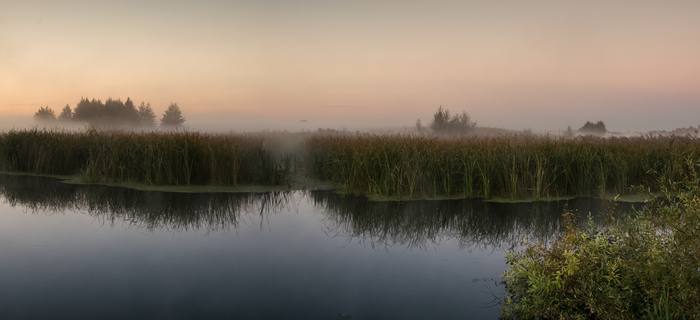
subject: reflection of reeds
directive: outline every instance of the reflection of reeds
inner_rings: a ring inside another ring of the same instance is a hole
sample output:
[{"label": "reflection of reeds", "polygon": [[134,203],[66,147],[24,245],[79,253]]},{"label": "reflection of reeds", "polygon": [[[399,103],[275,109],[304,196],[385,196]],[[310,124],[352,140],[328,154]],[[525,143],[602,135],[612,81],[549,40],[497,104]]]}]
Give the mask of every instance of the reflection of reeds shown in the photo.
[{"label": "reflection of reeds", "polygon": [[293,202],[291,192],[245,193],[173,193],[145,191],[123,188],[99,186],[84,186],[59,183],[55,179],[29,176],[0,175],[0,194],[11,206],[20,205],[36,212],[76,210],[84,211],[102,221],[110,224],[123,223],[150,230],[158,229],[183,231],[188,230],[226,230],[232,227],[236,228],[242,221],[242,214],[261,215],[279,212]]},{"label": "reflection of reeds", "polygon": [[687,168],[686,156],[700,157],[700,140],[692,137],[655,137],[609,138],[581,137],[574,139],[562,139],[546,137],[500,137],[494,138],[470,137],[447,139],[405,135],[386,135],[314,134],[307,139],[308,162],[312,176],[341,183],[346,193],[378,194],[388,196],[417,196],[460,195],[466,197],[543,198],[570,195],[591,195],[610,191],[620,194],[629,194],[631,185],[644,185],[655,190],[659,178],[675,182]]},{"label": "reflection of reeds", "polygon": [[[581,213],[577,217],[579,224],[587,223],[587,213],[597,214],[605,211],[605,204],[602,200],[586,198],[555,202],[513,203],[493,203],[471,200],[452,200],[434,201],[430,200],[399,202],[384,202],[368,201],[361,197],[342,196],[329,192],[314,192],[310,194],[316,206],[324,209],[328,217],[326,224],[330,231],[361,241],[372,246],[406,245],[410,247],[425,248],[432,244],[437,244],[445,239],[457,239],[463,246],[497,249],[505,249],[521,241],[526,236],[534,241],[544,242],[556,236],[560,231],[562,214],[566,203]],[[627,203],[619,208],[620,212],[633,210]]]},{"label": "reflection of reeds", "polygon": [[[341,196],[331,192],[307,192],[315,206],[325,212],[325,223],[330,232],[360,240],[371,246],[405,245],[409,247],[426,248],[445,239],[457,239],[463,246],[502,249],[520,241],[524,236],[544,243],[559,232],[564,202],[513,203],[509,204],[493,203],[469,200],[389,202],[368,201],[362,197]],[[51,178],[0,174],[0,196],[11,206],[20,205],[37,213],[75,210],[84,212],[107,224],[125,224],[148,230],[226,230],[237,227],[255,216],[263,217],[295,206],[298,200],[293,192],[243,193],[177,193],[142,191],[127,188],[65,184]],[[567,202],[580,212],[579,223],[584,223],[588,212],[596,213],[605,210],[605,204],[584,199],[576,199]],[[624,211],[630,208],[619,208]]]},{"label": "reflection of reeds", "polygon": [[0,135],[0,170],[44,174],[60,174],[67,175],[80,173],[87,182],[112,181],[132,181],[158,185],[179,185],[210,184],[235,186],[239,184],[277,185],[286,183],[290,176],[291,156],[277,157],[264,144],[264,137],[260,135],[217,135],[192,132],[138,132],[89,130],[85,132],[69,132],[57,130],[12,130]]}]

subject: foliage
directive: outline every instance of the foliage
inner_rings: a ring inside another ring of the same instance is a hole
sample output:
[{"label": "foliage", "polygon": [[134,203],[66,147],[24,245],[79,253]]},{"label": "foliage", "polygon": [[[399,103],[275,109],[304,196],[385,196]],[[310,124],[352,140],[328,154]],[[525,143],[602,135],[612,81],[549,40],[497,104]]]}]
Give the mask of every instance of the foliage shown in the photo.
[{"label": "foliage", "polygon": [[469,132],[476,126],[476,122],[471,120],[471,116],[465,112],[464,113],[451,116],[449,110],[443,109],[441,105],[435,113],[433,119],[429,125],[430,129],[439,134],[464,134]]},{"label": "foliage", "polygon": [[307,155],[310,173],[316,177],[342,184],[345,192],[405,197],[446,195],[489,198],[493,197],[542,199],[548,197],[572,195],[598,195],[603,192],[629,193],[631,185],[646,185],[653,190],[658,190],[659,185],[650,169],[667,180],[676,181],[688,168],[675,160],[688,153],[700,158],[700,139],[689,137],[662,137],[602,138],[587,136],[572,138],[528,137],[519,136],[490,138],[480,137],[463,137],[451,139],[425,136],[315,133],[307,139]]},{"label": "foliage", "polygon": [[150,127],[154,127],[155,125],[156,116],[154,112],[150,106],[150,103],[144,104],[143,100],[140,106],[139,105],[138,114],[141,126]]},{"label": "foliage", "polygon": [[603,121],[598,121],[597,123],[593,123],[589,121],[587,121],[578,131],[586,133],[597,134],[605,134],[607,131],[606,127]]},{"label": "foliage", "polygon": [[125,125],[136,126],[140,125],[140,121],[138,113],[129,97],[125,103],[118,99],[116,100],[109,98],[103,103],[99,100],[92,99],[91,101],[86,98],[81,98],[74,111],[73,119],[77,121],[84,121],[99,126],[120,126]]},{"label": "foliage", "polygon": [[70,175],[79,173],[86,182],[111,181],[132,181],[158,185],[199,185],[204,184],[227,185],[250,184],[277,185],[286,183],[290,176],[292,162],[290,157],[277,157],[264,145],[265,137],[252,135],[207,135],[191,132],[153,132],[145,133],[89,130],[85,132],[74,132],[34,129],[8,132],[0,134],[0,171]]},{"label": "foliage", "polygon": [[62,109],[60,116],[59,114],[58,120],[63,121],[68,121],[72,119],[73,115],[73,114],[72,110],[68,104]]},{"label": "foliage", "polygon": [[169,107],[166,110],[161,120],[161,126],[178,126],[182,125],[185,121],[185,119],[182,115],[180,109],[176,103],[171,103]]},{"label": "foliage", "polygon": [[40,109],[35,113],[34,118],[39,121],[51,121],[56,119],[55,114],[53,110],[47,106],[45,107],[40,107]]},{"label": "foliage", "polygon": [[697,158],[687,157],[683,165],[689,169],[679,181],[665,184],[663,190],[665,197],[654,200],[635,216],[605,228],[598,228],[591,224],[588,228],[576,228],[570,223],[561,237],[548,245],[537,243],[529,245],[521,252],[507,253],[506,260],[510,266],[503,276],[508,293],[502,310],[504,317],[562,319],[612,319],[663,318],[668,319],[697,318],[700,313],[700,223],[700,194]]}]

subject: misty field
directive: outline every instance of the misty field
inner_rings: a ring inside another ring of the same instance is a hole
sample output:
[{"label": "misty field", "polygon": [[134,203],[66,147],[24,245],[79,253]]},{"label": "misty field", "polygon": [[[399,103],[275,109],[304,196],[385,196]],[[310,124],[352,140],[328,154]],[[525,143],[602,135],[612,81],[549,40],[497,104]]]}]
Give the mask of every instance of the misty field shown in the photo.
[{"label": "misty field", "polygon": [[296,135],[296,141],[291,141],[286,134],[211,134],[183,131],[169,132],[101,131],[96,130],[72,131],[30,129],[14,130],[0,134],[0,171],[79,176],[86,182],[113,182],[128,181],[156,185],[291,185],[293,177],[311,177],[336,183],[344,192],[406,199],[445,196],[471,198],[545,199],[552,197],[631,193],[630,187],[643,185],[652,191],[658,190],[659,180],[675,181],[688,171],[688,159],[700,158],[700,140],[692,137],[661,137],[601,138],[589,136],[566,138],[527,136],[471,137],[446,138],[405,134],[385,135],[340,133],[333,131],[307,132]]}]

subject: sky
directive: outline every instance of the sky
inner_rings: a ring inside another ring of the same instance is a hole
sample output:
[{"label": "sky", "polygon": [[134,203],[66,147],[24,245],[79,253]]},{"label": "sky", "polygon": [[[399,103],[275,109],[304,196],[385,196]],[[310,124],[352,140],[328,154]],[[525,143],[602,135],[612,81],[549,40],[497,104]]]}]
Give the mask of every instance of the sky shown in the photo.
[{"label": "sky", "polygon": [[332,0],[318,1],[268,0],[246,1],[2,1],[0,24],[0,127],[27,122],[40,106],[49,106],[57,112],[67,104],[74,108],[81,97],[149,102],[159,117],[172,101],[178,104],[191,128],[203,130],[315,129],[321,127],[360,129],[376,127],[412,127],[418,118],[427,123],[440,105],[454,113],[468,112],[479,126],[513,129],[554,130],[580,127],[587,121],[604,121],[610,131],[648,131],[700,125],[700,1],[388,1]]}]

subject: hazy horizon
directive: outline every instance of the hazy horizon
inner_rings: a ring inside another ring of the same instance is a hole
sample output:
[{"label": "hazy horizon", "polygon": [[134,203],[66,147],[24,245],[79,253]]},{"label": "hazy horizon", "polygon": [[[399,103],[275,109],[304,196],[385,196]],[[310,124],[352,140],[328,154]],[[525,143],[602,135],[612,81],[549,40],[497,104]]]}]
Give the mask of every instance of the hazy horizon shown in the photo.
[{"label": "hazy horizon", "polygon": [[212,1],[196,2],[128,1],[115,3],[84,1],[7,1],[0,15],[0,128],[24,125],[41,106],[49,106],[58,114],[67,103],[74,109],[81,97],[104,100],[108,98],[149,102],[159,118],[171,102],[178,103],[189,126],[197,130],[314,130],[320,127],[359,129],[378,127],[411,127],[418,118],[427,124],[439,105],[456,113],[467,111],[480,126],[510,129],[554,130],[580,127],[587,121],[604,121],[610,131],[648,131],[700,126],[700,2],[621,1],[598,3],[563,3],[551,1],[506,2],[422,1],[267,1]]}]

